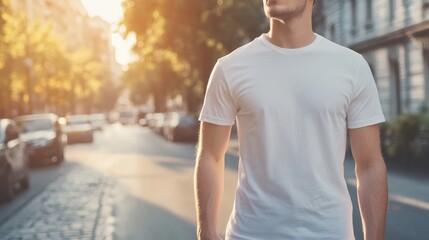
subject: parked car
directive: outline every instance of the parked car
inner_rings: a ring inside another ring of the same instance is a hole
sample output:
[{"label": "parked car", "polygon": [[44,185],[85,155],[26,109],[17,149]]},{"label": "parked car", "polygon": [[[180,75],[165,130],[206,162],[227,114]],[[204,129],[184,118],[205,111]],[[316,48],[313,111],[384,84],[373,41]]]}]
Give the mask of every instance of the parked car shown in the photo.
[{"label": "parked car", "polygon": [[145,119],[147,113],[143,111],[138,111],[137,116],[137,120]]},{"label": "parked car", "polygon": [[123,125],[129,125],[136,124],[137,122],[137,112],[131,109],[129,110],[123,110],[119,111],[119,122]]},{"label": "parked car", "polygon": [[143,127],[147,127],[148,125],[148,120],[147,122],[146,118],[141,118],[139,121],[139,125]]},{"label": "parked car", "polygon": [[64,147],[66,143],[66,138],[61,128],[58,115],[53,114],[35,114],[31,115],[26,115],[15,118],[15,122],[16,122],[21,131],[21,138],[26,143],[29,156],[29,161],[30,165],[33,165],[47,161],[50,163],[60,163],[64,161]]},{"label": "parked car", "polygon": [[100,113],[96,113],[98,114],[91,114],[89,117],[93,130],[97,130],[102,131],[106,122],[106,118],[104,114]]},{"label": "parked car", "polygon": [[151,129],[153,129],[156,119],[156,117],[157,113],[147,113],[145,117],[146,122],[147,121],[146,125]]},{"label": "parked car", "polygon": [[153,122],[150,123],[153,125],[150,125],[151,129],[156,133],[163,135],[163,129],[165,124],[168,117],[168,113],[155,113],[153,116]]},{"label": "parked car", "polygon": [[198,136],[199,122],[196,115],[183,113],[173,112],[174,113],[169,113],[168,120],[165,122],[163,130],[164,134],[163,135],[170,141],[196,141]]},{"label": "parked car", "polygon": [[9,201],[13,199],[15,194],[18,183],[21,189],[28,189],[30,184],[28,175],[26,147],[24,142],[20,140],[19,130],[15,123],[11,120],[7,119],[0,119],[0,201]]},{"label": "parked car", "polygon": [[90,120],[88,115],[68,115],[70,116],[66,116],[66,124],[64,127],[64,131],[67,135],[68,144],[69,143],[89,143],[93,142],[93,131]]},{"label": "parked car", "polygon": [[148,113],[141,111],[140,111],[137,116],[138,122],[139,125],[143,127],[144,127],[148,126],[148,122],[147,119]]},{"label": "parked car", "polygon": [[107,119],[106,119],[109,124],[113,124],[117,122],[119,118],[119,113],[115,111],[110,111],[112,112],[107,113]]}]

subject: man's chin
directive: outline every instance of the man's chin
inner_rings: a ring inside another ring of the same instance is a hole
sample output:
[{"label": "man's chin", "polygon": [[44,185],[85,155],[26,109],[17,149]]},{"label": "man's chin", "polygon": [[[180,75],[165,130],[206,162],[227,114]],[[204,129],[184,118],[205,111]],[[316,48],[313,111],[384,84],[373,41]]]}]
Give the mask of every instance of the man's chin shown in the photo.
[{"label": "man's chin", "polygon": [[283,11],[280,9],[267,9],[266,13],[265,11],[267,17],[270,18],[279,19],[283,19],[287,17],[285,16],[288,16],[287,12]]}]

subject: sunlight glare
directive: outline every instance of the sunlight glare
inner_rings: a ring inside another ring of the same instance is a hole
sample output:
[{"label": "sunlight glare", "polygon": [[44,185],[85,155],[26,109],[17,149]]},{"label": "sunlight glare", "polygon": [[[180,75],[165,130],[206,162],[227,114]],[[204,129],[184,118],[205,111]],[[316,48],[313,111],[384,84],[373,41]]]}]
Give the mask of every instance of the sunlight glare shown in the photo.
[{"label": "sunlight glare", "polygon": [[[82,3],[87,10],[90,16],[100,16],[104,20],[109,23],[113,26],[117,24],[121,21],[123,14],[123,9],[121,4],[124,0],[81,0]],[[112,35],[112,43],[116,50],[115,57],[118,63],[124,66],[131,62],[134,59],[131,52],[131,49],[136,40],[132,36],[125,40],[121,37],[120,33],[115,33],[115,31]]]},{"label": "sunlight glare", "polygon": [[116,23],[120,21],[122,17],[123,13],[123,10],[121,4],[123,0],[81,0],[82,3],[87,10],[89,15],[92,16],[98,15],[106,21],[110,23]]}]

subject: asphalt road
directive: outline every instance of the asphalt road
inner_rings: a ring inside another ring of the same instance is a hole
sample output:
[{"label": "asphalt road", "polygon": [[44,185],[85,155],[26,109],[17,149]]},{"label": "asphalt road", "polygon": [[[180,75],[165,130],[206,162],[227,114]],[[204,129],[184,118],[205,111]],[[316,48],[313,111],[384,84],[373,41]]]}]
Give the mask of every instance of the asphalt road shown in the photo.
[{"label": "asphalt road", "polygon": [[[80,178],[86,174],[100,175],[109,180],[109,191],[112,197],[106,200],[112,207],[112,216],[109,216],[109,222],[113,225],[114,239],[130,239],[161,240],[165,239],[186,240],[195,239],[195,212],[193,190],[193,179],[195,143],[172,143],[153,133],[149,129],[136,126],[124,126],[116,124],[105,127],[105,131],[96,133],[95,143],[69,145],[66,150],[66,162],[59,166],[46,167],[31,170],[31,187],[29,191],[20,194],[14,202],[0,205],[0,224],[12,224],[15,216],[37,207],[33,200],[44,193],[53,182],[62,181],[65,175],[80,171]],[[386,239],[400,240],[407,239],[413,240],[428,239],[429,233],[429,178],[420,177],[389,172],[389,182],[390,198]],[[227,157],[225,177],[225,190],[218,231],[222,236],[232,207],[237,178],[237,165],[238,161],[236,141],[232,141]],[[357,205],[353,162],[349,159],[345,164],[345,174],[354,205],[354,218],[356,239],[362,239],[361,227]],[[81,169],[87,169],[83,173]]]}]

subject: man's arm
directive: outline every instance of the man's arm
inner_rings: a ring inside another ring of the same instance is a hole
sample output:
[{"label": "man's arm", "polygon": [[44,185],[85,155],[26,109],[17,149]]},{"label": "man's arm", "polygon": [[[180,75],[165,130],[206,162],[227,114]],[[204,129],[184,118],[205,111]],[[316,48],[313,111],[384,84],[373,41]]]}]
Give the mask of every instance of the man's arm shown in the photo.
[{"label": "man's arm", "polygon": [[204,122],[201,122],[199,141],[197,148],[197,155],[194,182],[197,216],[197,236],[199,240],[216,240],[220,239],[216,233],[216,229],[221,201],[223,193],[224,177],[224,165],[225,155],[228,145],[231,130],[231,126],[222,126]]},{"label": "man's arm", "polygon": [[387,178],[386,167],[381,152],[380,146],[379,125],[374,125],[370,126],[349,130],[350,141],[353,155],[355,162],[355,169],[357,180],[358,199],[362,221],[365,240],[379,240],[384,239],[385,235],[386,214],[388,201]]}]

